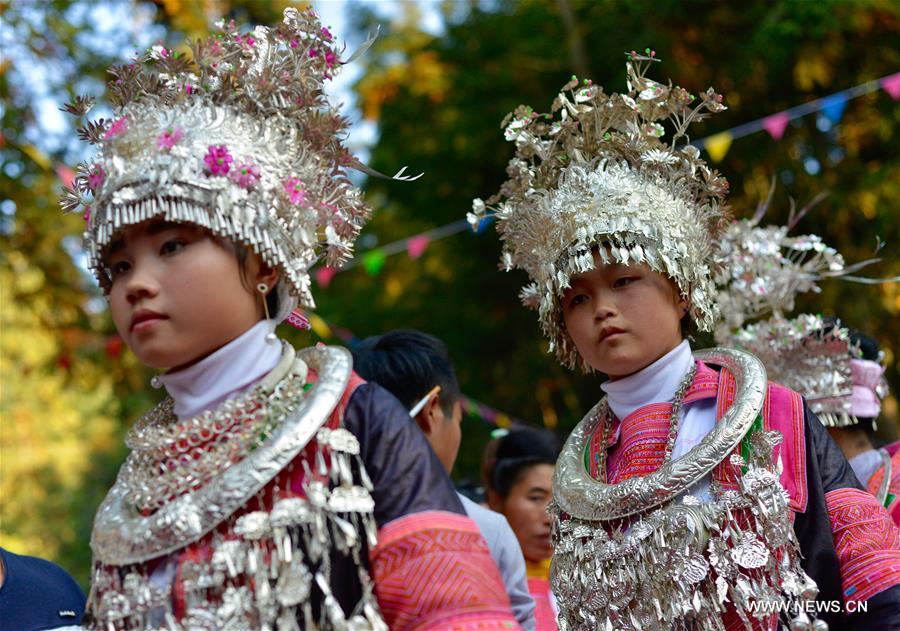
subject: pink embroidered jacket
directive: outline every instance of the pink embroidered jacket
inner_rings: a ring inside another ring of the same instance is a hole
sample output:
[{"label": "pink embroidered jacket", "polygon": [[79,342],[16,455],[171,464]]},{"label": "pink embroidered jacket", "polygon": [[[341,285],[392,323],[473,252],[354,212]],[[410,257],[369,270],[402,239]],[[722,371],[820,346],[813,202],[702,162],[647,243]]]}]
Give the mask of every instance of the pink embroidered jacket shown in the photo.
[{"label": "pink embroidered jacket", "polygon": [[[832,631],[847,628],[852,623],[856,629],[900,628],[900,532],[884,508],[860,486],[842,453],[799,394],[770,382],[762,411],[764,428],[780,431],[784,439],[775,449],[783,464],[781,480],[789,494],[795,533],[800,543],[804,568],[820,587],[819,600],[843,612],[821,611],[818,616],[828,622]],[[653,472],[661,466],[669,429],[671,403],[652,403],[636,410],[613,427],[607,447],[607,479],[614,483]],[[731,374],[724,370],[719,372],[698,361],[698,371],[684,398],[685,405],[705,399],[716,398],[716,420],[721,419],[735,398],[735,382]],[[601,432],[597,431],[592,437],[585,454],[586,465],[592,476],[598,477]],[[734,466],[726,459],[711,473],[724,488],[737,488]],[[735,620],[726,619],[726,628],[744,628]]]}]

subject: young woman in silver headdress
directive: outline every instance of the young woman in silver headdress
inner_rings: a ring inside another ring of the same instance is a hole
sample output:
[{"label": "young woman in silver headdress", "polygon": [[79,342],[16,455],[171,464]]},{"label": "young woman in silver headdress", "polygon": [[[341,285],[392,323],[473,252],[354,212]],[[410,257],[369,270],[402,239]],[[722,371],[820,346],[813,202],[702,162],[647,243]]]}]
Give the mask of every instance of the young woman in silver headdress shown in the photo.
[{"label": "young woman in silver headdress", "polygon": [[[348,350],[323,346],[296,350],[273,334],[279,320],[302,320],[293,307],[313,308],[308,269],[321,257],[334,266],[346,259],[370,211],[345,175],[346,167],[361,167],[340,143],[346,122],[324,97],[323,85],[342,65],[334,39],[312,11],[286,10],[281,25],[241,33],[233,24],[194,46],[190,58],[157,46],[132,64],[114,69],[108,92],[116,111],[114,122],[89,122],[81,133],[100,150],[83,166],[63,201],[65,209],[84,213],[86,249],[121,336],[141,361],[164,372],[153,380],[170,396],[136,422],[125,439],[132,450],[97,514],[91,539],[94,563],[86,626],[101,629],[428,629],[468,624],[486,628],[516,628],[499,575],[477,528],[466,516],[446,473],[401,404],[386,391],[355,376]],[[90,104],[81,98],[67,108],[83,115]]]},{"label": "young woman in silver headdress", "polygon": [[[731,223],[721,241],[720,254],[722,268],[717,280],[722,317],[715,334],[717,344],[751,352],[764,363],[769,378],[802,394],[809,406],[840,448],[859,482],[892,516],[895,523],[900,524],[900,442],[876,450],[874,443],[875,424],[888,389],[884,376],[884,356],[876,340],[856,330],[843,326],[837,318],[804,313],[789,319],[785,315],[793,310],[796,294],[818,290],[818,281],[846,276],[875,261],[870,260],[848,266],[839,252],[828,246],[816,235],[788,235],[790,230],[812,205],[792,214],[787,225],[758,225],[769,204],[768,199],[752,218]],[[862,500],[861,512],[872,502],[869,497],[859,496]],[[879,282],[898,282],[900,278],[885,278]]]},{"label": "young woman in silver headdress", "polygon": [[[524,303],[535,308],[552,350],[565,365],[605,374],[604,396],[570,435],[554,472],[554,552],[551,575],[561,629],[772,629],[782,620],[793,629],[825,629],[824,617],[841,629],[848,621],[900,625],[900,537],[883,508],[871,502],[858,514],[858,486],[843,456],[798,394],[767,381],[762,363],[747,353],[719,349],[693,353],[683,331],[688,324],[710,331],[717,316],[713,278],[727,182],[700,159],[697,148],[683,145],[688,125],[703,116],[723,110],[722,98],[711,89],[697,98],[680,87],[658,83],[645,76],[656,55],[628,54],[628,93],[608,95],[588,81],[570,81],[546,115],[522,106],[507,119],[505,137],[516,144],[517,154],[508,167],[509,180],[492,200],[473,202],[473,224],[491,207],[504,245],[503,265],[527,271],[531,281],[521,293]],[[834,612],[814,621],[816,597]],[[675,128],[666,144],[664,122]],[[855,613],[865,601],[869,614]]]}]

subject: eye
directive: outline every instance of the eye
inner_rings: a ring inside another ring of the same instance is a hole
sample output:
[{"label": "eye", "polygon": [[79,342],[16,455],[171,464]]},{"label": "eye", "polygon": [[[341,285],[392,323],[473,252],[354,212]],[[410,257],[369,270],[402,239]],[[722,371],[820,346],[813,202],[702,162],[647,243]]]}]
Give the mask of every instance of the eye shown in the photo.
[{"label": "eye", "polygon": [[168,254],[172,254],[177,252],[181,250],[186,244],[183,240],[179,239],[172,239],[163,243],[160,249],[160,254],[164,255]]},{"label": "eye", "polygon": [[111,277],[114,280],[127,272],[131,267],[130,263],[125,260],[121,260],[113,263],[109,266],[109,269]]},{"label": "eye", "polygon": [[575,307],[584,303],[588,300],[588,296],[584,293],[576,294],[569,299],[568,304],[569,308]]},{"label": "eye", "polygon": [[632,276],[623,276],[616,279],[613,284],[614,287],[623,287],[629,285],[634,282],[638,280],[638,277]]}]

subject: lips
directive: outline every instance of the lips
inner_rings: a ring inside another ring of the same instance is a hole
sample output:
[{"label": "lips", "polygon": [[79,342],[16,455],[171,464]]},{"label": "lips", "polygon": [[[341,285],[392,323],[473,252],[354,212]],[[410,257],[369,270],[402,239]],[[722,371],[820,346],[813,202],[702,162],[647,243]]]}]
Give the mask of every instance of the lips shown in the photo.
[{"label": "lips", "polygon": [[609,337],[615,335],[620,334],[626,332],[624,330],[617,327],[606,327],[601,330],[598,341],[602,342]]},{"label": "lips", "polygon": [[141,309],[133,314],[130,325],[130,330],[133,331],[148,328],[153,323],[169,318],[165,315],[148,309]]}]

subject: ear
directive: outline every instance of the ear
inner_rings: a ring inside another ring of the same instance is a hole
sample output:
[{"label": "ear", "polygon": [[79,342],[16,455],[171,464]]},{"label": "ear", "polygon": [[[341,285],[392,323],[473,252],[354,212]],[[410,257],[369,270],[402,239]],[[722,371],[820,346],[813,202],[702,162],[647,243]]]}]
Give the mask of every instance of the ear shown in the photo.
[{"label": "ear", "polygon": [[278,270],[261,261],[260,260],[259,268],[255,276],[254,287],[264,283],[270,290],[274,288],[280,278],[280,274]]},{"label": "ear", "polygon": [[415,418],[418,425],[426,436],[430,436],[438,420],[438,414],[439,396],[433,396]]},{"label": "ear", "polygon": [[501,496],[497,492],[492,489],[487,489],[487,502],[490,509],[496,512],[502,512],[503,502]]},{"label": "ear", "polygon": [[680,312],[682,317],[688,313],[690,308],[690,298],[682,293],[678,285],[673,280],[672,283],[674,294],[675,305]]}]

